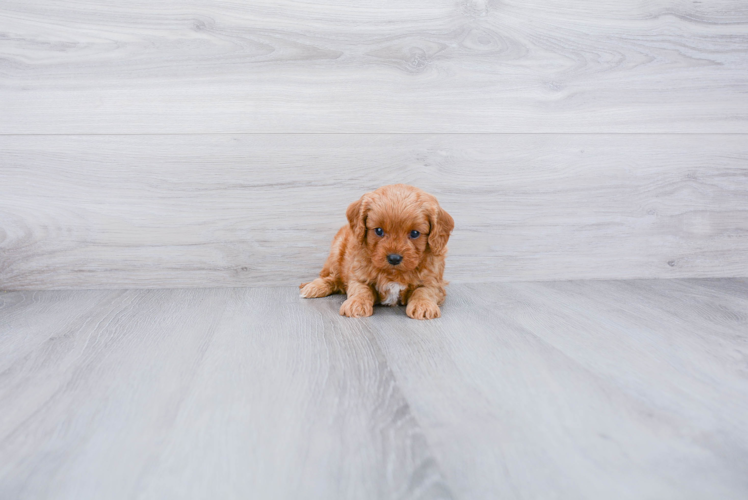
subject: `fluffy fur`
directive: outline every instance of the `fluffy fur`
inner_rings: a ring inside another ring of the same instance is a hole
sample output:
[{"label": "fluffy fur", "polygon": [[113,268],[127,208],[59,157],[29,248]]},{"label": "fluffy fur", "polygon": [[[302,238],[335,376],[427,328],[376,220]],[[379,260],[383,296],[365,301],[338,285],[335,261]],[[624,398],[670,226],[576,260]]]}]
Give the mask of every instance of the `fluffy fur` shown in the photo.
[{"label": "fluffy fur", "polygon": [[[454,225],[452,217],[440,207],[435,197],[415,187],[398,184],[383,187],[366,194],[349,206],[346,213],[349,224],[341,228],[333,240],[330,254],[318,278],[311,282],[300,284],[301,297],[308,298],[322,297],[335,293],[346,293],[347,298],[340,308],[340,314],[349,317],[372,316],[374,304],[393,305],[406,305],[406,314],[413,319],[432,319],[440,316],[440,307],[446,296],[443,274],[448,240]],[[386,256],[394,254],[402,256],[402,261],[396,265],[390,264]],[[377,228],[381,228],[382,236],[377,234]],[[413,238],[414,230],[421,234]]]}]

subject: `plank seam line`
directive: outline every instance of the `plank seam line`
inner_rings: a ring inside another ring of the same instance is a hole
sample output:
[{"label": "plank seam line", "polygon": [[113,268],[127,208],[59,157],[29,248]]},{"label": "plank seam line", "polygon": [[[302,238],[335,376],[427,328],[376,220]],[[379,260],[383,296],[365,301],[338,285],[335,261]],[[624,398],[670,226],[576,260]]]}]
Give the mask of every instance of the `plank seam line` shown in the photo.
[{"label": "plank seam line", "polygon": [[451,479],[446,473],[442,466],[441,461],[430,441],[425,428],[421,423],[414,411],[411,402],[403,388],[401,382],[392,368],[390,359],[386,354],[381,344],[377,334],[377,329],[366,323],[363,327],[366,331],[373,347],[384,362],[387,370],[403,400],[407,406],[408,413],[420,431],[423,439],[429,452],[429,456],[433,461],[443,480],[443,486],[446,488],[452,499],[458,499],[454,492]]},{"label": "plank seam line", "polygon": [[67,137],[73,137],[144,136],[196,136],[201,135],[205,136],[270,135],[283,135],[287,136],[298,135],[362,136],[409,135],[435,135],[456,136],[485,135],[518,135],[552,135],[565,136],[569,135],[588,136],[610,136],[614,135],[627,136],[645,135],[650,136],[686,136],[690,135],[707,136],[746,136],[748,132],[613,132],[196,132],[192,133],[68,133],[54,134],[46,133],[6,134],[0,133],[0,137],[48,137],[52,136]]}]

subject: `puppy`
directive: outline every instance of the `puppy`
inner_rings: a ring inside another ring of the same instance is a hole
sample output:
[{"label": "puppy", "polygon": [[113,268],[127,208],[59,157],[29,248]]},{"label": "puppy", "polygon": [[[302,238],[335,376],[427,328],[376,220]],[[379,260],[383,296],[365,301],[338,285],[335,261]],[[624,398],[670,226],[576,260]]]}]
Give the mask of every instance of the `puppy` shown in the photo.
[{"label": "puppy", "polygon": [[432,319],[440,316],[440,307],[446,296],[443,274],[447,249],[446,245],[454,226],[453,218],[441,208],[434,196],[412,186],[397,184],[382,187],[363,196],[349,206],[346,213],[349,224],[341,228],[333,239],[331,251],[318,278],[311,282],[300,284],[301,297],[308,298],[324,297],[334,293],[346,293],[347,298],[340,308],[340,314],[349,317],[372,316],[374,304],[393,306],[398,304],[407,305],[406,314],[413,319]]}]

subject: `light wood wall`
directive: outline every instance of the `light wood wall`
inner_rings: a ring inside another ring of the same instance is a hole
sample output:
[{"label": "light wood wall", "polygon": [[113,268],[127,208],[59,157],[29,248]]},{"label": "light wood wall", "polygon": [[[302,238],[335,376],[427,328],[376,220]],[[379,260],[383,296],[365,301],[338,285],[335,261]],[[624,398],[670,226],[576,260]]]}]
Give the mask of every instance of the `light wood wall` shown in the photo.
[{"label": "light wood wall", "polygon": [[316,276],[347,205],[368,190],[394,182],[412,183],[434,193],[456,220],[446,275],[454,281],[475,281],[748,276],[748,3],[741,0],[698,2],[659,0],[648,2],[484,1],[324,2],[169,0],[155,3],[137,0],[64,2],[7,0],[0,7],[0,289],[239,286],[295,283]]}]

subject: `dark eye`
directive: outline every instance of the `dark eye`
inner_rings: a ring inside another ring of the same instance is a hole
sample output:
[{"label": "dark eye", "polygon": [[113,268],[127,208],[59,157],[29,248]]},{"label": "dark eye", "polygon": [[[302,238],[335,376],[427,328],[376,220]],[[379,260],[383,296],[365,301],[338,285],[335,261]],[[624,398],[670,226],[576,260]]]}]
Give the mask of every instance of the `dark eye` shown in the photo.
[{"label": "dark eye", "polygon": [[384,232],[382,228],[375,228],[375,232],[377,236],[381,236],[380,237],[384,235]]},{"label": "dark eye", "polygon": [[416,230],[412,230],[410,233],[410,238],[415,239],[419,237],[421,233],[420,232]]}]

